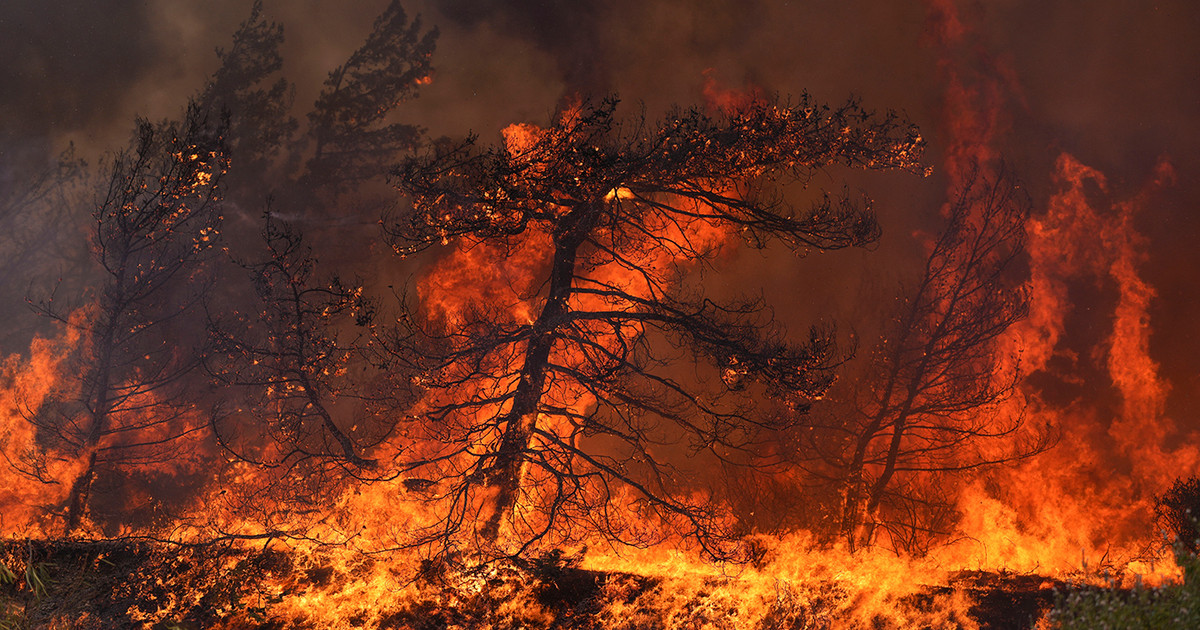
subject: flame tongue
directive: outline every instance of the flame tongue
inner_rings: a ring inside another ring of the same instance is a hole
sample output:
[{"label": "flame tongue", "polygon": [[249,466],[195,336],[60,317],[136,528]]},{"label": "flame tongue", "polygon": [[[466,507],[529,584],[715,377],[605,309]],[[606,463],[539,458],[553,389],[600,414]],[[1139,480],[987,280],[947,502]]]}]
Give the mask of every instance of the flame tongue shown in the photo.
[{"label": "flame tongue", "polygon": [[[1119,566],[1142,557],[1154,534],[1151,497],[1162,491],[1181,471],[1194,470],[1200,460],[1196,447],[1183,442],[1171,447],[1168,441],[1181,430],[1164,412],[1168,386],[1149,354],[1149,306],[1155,293],[1138,272],[1145,244],[1134,226],[1134,218],[1151,202],[1151,192],[1169,178],[1170,166],[1161,163],[1154,183],[1130,200],[1112,202],[1105,176],[1064,153],[1057,162],[1057,189],[1044,214],[1029,223],[1031,314],[1016,330],[1014,342],[1023,349],[1022,367],[1033,376],[1024,389],[1028,412],[1035,421],[1058,426],[1064,437],[1056,449],[994,477],[999,492],[988,492],[978,483],[960,497],[959,507],[965,514],[962,530],[1011,569],[1030,571],[1096,569],[1101,561]],[[1068,322],[1092,315],[1077,312],[1070,288],[1081,283],[1099,283],[1112,298],[1107,320],[1109,330],[1100,346],[1083,349]],[[1065,400],[1033,384],[1047,374],[1067,386],[1087,373],[1106,374],[1120,403],[1109,405],[1092,394]],[[1178,575],[1170,559],[1163,559],[1153,568],[1137,561],[1129,568],[1161,579]]]}]

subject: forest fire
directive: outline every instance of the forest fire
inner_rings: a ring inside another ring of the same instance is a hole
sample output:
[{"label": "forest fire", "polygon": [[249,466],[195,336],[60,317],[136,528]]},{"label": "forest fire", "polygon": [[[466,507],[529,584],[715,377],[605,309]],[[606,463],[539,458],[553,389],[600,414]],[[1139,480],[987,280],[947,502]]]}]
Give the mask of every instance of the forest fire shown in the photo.
[{"label": "forest fire", "polygon": [[[0,628],[1092,628],[1091,596],[1167,616],[1145,627],[1190,627],[1198,530],[1187,509],[1200,506],[1200,443],[1171,398],[1186,385],[1168,369],[1155,334],[1162,293],[1150,268],[1156,254],[1143,220],[1184,177],[1178,160],[1158,156],[1136,189],[1073,149],[1037,147],[1041,161],[1009,159],[1029,105],[1017,61],[988,49],[981,19],[952,0],[926,0],[919,8],[925,69],[939,87],[933,121],[868,108],[858,97],[830,106],[802,91],[780,97],[754,79],[728,90],[712,66],[687,79],[697,106],[639,106],[611,95],[601,75],[569,71],[553,116],[508,118],[491,143],[463,130],[436,139],[406,117],[413,98],[456,80],[453,64],[434,73],[438,33],[392,1],[303,109],[283,73],[284,30],[257,1],[186,108],[157,122],[138,117],[130,142],[89,166],[64,152],[54,166],[0,192],[1,264],[23,287],[29,319],[0,368]],[[824,281],[868,297],[839,329],[827,321],[814,286],[783,286],[762,269],[857,251],[869,262]],[[434,11],[453,29],[473,24],[448,6]],[[568,45],[545,33],[528,36],[552,53]],[[908,234],[888,231],[902,213],[918,216]]]}]

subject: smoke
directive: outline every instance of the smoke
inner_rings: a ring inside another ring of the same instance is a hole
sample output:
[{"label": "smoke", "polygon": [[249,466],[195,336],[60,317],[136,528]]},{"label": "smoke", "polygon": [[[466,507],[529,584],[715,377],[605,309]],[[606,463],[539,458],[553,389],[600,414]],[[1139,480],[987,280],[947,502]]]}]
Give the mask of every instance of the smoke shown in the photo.
[{"label": "smoke", "polygon": [[6,62],[0,65],[0,82],[7,87],[0,94],[0,123],[6,136],[18,136],[27,141],[35,141],[58,129],[85,129],[108,123],[124,104],[126,87],[144,75],[160,55],[151,36],[151,16],[145,4],[132,2],[93,4],[54,0],[47,2],[9,2],[0,7],[0,55]]},{"label": "smoke", "polygon": [[568,90],[588,92],[606,89],[610,82],[609,48],[599,26],[604,12],[604,4],[593,0],[568,3],[549,3],[527,0],[506,1],[502,0],[451,0],[440,5],[441,13],[448,19],[465,27],[473,27],[482,22],[488,22],[533,44],[556,61],[557,67]]},{"label": "smoke", "polygon": [[[920,2],[811,2],[707,0],[701,3],[484,1],[409,2],[407,10],[442,28],[434,83],[402,112],[436,136],[475,130],[488,142],[509,122],[546,123],[559,100],[570,94],[596,95],[615,90],[633,111],[643,102],[650,117],[673,103],[699,103],[706,69],[719,81],[736,87],[748,82],[784,95],[809,89],[828,102],[859,94],[868,106],[901,110],[923,127],[934,155],[947,150],[941,82],[926,7]],[[1179,188],[1165,193],[1157,210],[1140,220],[1157,254],[1146,264],[1162,297],[1155,316],[1183,326],[1198,307],[1190,300],[1189,237],[1200,229],[1200,220],[1188,210],[1200,157],[1193,141],[1200,132],[1195,112],[1200,90],[1192,76],[1200,51],[1190,40],[1200,22],[1200,8],[1185,0],[1164,1],[1145,8],[1118,2],[1040,3],[1012,0],[974,5],[964,18],[976,28],[963,54],[1004,62],[1015,78],[1001,96],[1017,104],[998,149],[1036,194],[1048,195],[1053,162],[1061,149],[1109,174],[1114,188],[1132,189],[1144,181],[1161,155],[1167,155],[1181,172]],[[0,83],[0,161],[7,167],[54,155],[69,140],[103,151],[124,140],[133,114],[171,115],[198,86],[250,3],[232,0],[196,7],[163,2],[84,4],[13,1],[0,6]],[[326,72],[359,42],[383,2],[341,6],[320,2],[266,4],[268,17],[284,22],[288,39],[284,72],[297,86],[297,106],[308,106]],[[886,236],[872,260],[903,257],[913,244],[909,234],[935,226],[941,190],[931,183],[868,176],[861,185],[878,198]],[[1200,338],[1181,332],[1169,346],[1155,348],[1169,372],[1195,374]],[[821,275],[836,269],[822,268],[800,274],[789,261],[769,262],[787,275]]]}]

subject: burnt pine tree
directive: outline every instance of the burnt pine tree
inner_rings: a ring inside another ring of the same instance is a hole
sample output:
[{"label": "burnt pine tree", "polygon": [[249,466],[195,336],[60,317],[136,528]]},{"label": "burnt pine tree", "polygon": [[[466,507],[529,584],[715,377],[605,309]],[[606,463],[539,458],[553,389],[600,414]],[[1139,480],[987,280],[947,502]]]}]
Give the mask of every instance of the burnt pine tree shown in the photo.
[{"label": "burnt pine tree", "polygon": [[948,524],[948,501],[935,490],[946,483],[945,474],[958,474],[1032,455],[1047,447],[1046,435],[1024,430],[1023,416],[1002,404],[1013,394],[1018,376],[1014,357],[1002,355],[1001,336],[1027,312],[1027,297],[1019,287],[1014,287],[1017,261],[1024,251],[1024,227],[1030,204],[1011,176],[1003,172],[991,179],[972,177],[951,203],[944,228],[935,240],[920,279],[900,296],[899,305],[873,353],[867,379],[847,384],[849,403],[832,418],[844,440],[828,440],[826,431],[814,432],[813,452],[827,452],[842,483],[841,534],[852,548],[870,544],[878,527],[886,528],[894,545],[918,550]]},{"label": "burnt pine tree", "polygon": [[[641,545],[657,535],[641,525],[658,522],[719,558],[737,553],[717,507],[689,489],[665,443],[720,457],[745,449],[758,430],[796,417],[758,412],[755,399],[766,392],[800,409],[826,390],[839,357],[828,330],[817,330],[800,342],[785,337],[760,298],[720,303],[679,281],[689,269],[711,263],[722,249],[739,243],[759,248],[773,241],[800,252],[867,244],[879,234],[867,202],[823,194],[802,209],[778,190],[785,183],[807,184],[816,172],[832,167],[917,170],[922,141],[913,127],[891,116],[875,117],[852,102],[836,109],[817,105],[805,97],[793,105],[765,101],[716,118],[697,110],[677,111],[657,125],[617,123],[614,100],[564,113],[551,127],[503,147],[479,149],[472,142],[439,145],[394,169],[394,181],[413,207],[388,227],[398,252],[407,254],[453,242],[464,252],[479,248],[535,258],[533,278],[512,288],[526,307],[515,313],[486,304],[443,326],[422,326],[432,339],[413,333],[391,347],[410,346],[408,358],[421,367],[413,380],[427,390],[412,433],[430,444],[410,465],[414,483],[443,507],[424,539],[446,541],[459,533],[474,534],[478,544],[500,543],[503,553],[519,553],[539,541],[600,533],[614,540]],[[733,243],[723,246],[702,235],[712,230]]]},{"label": "burnt pine tree", "polygon": [[203,269],[218,237],[221,204],[220,183],[228,165],[219,128],[214,130],[198,107],[190,107],[182,122],[151,123],[139,120],[132,145],[112,158],[108,177],[92,213],[91,246],[98,279],[81,300],[91,303],[73,310],[49,298],[35,305],[40,312],[80,331],[81,343],[61,389],[63,399],[32,419],[57,450],[80,460],[79,474],[72,480],[65,515],[66,531],[76,530],[89,510],[96,478],[132,464],[167,460],[175,456],[179,438],[202,429],[185,387],[187,376],[198,366],[202,347],[182,342],[186,339],[204,339],[203,335],[186,334],[189,326],[199,323],[189,318],[208,286]]}]

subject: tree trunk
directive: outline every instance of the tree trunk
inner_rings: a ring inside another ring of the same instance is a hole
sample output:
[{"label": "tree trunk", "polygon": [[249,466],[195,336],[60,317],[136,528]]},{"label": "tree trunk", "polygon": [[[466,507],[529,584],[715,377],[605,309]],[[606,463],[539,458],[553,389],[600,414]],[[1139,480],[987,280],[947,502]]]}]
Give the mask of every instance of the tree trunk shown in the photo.
[{"label": "tree trunk", "polygon": [[[873,523],[868,527],[866,515],[873,513],[878,507],[883,491],[894,473],[906,423],[919,391],[917,382],[910,382],[906,388],[901,384],[905,353],[904,349],[916,331],[917,311],[911,308],[903,315],[891,353],[887,358],[886,380],[879,401],[879,407],[868,425],[860,434],[847,476],[841,526],[841,533],[851,551],[870,542],[873,535]],[[864,478],[867,452],[879,431],[889,423],[889,417],[892,428],[888,454],[884,470],[867,492]],[[927,274],[919,286],[913,302],[918,304],[931,289]],[[931,343],[926,343],[917,374],[922,375],[927,365]],[[902,397],[897,411],[893,399],[899,389]]]},{"label": "tree trunk", "polygon": [[340,446],[343,458],[361,469],[374,469],[378,464],[377,460],[364,458],[358,454],[350,437],[343,432],[333,419],[318,391],[307,375],[301,371],[297,377],[308,401],[308,405],[321,419],[324,427]]},{"label": "tree trunk", "polygon": [[94,451],[88,456],[88,462],[84,470],[73,482],[70,490],[66,526],[66,534],[70,534],[77,530],[81,523],[83,515],[86,511],[90,496],[91,487],[95,474],[96,455]]},{"label": "tree trunk", "polygon": [[495,489],[496,494],[488,520],[481,529],[482,536],[491,543],[497,540],[504,517],[515,507],[520,492],[527,449],[536,427],[545,381],[547,364],[555,341],[557,329],[569,309],[578,250],[590,233],[600,212],[589,203],[575,208],[557,224],[553,237],[555,246],[546,301],[537,319],[531,326],[531,333],[511,408],[500,420],[504,433],[491,465],[487,469],[487,485]]},{"label": "tree trunk", "polygon": [[860,530],[865,520],[862,516],[871,509],[863,510],[863,502],[868,500],[873,494],[865,492],[865,470],[867,453],[878,432],[885,426],[891,411],[890,401],[898,379],[897,374],[893,371],[890,375],[882,400],[882,405],[859,436],[851,463],[847,471],[844,491],[845,495],[842,508],[841,535],[852,552],[861,544],[869,544],[869,536],[860,536]]},{"label": "tree trunk", "polygon": [[[111,374],[117,322],[116,317],[109,315],[96,337],[91,367],[95,376],[92,386],[92,391],[85,402],[91,418],[91,425],[81,444],[81,451],[87,454],[87,463],[84,469],[72,484],[69,496],[66,520],[66,533],[71,534],[78,529],[89,507],[91,487],[96,474],[97,454],[96,450],[103,436],[107,433],[112,402],[110,398],[111,391]],[[120,300],[112,299],[111,304],[121,304]],[[116,312],[118,308],[112,307],[108,313]]]}]

